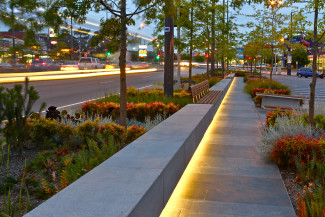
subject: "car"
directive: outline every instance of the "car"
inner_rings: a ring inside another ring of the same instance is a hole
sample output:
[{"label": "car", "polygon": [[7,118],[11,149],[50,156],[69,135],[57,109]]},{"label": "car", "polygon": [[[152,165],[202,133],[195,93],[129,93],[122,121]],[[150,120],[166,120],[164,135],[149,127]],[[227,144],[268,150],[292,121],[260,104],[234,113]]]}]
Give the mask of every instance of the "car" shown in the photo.
[{"label": "car", "polygon": [[78,61],[66,61],[62,63],[61,66],[61,70],[69,71],[70,70],[78,70]]},{"label": "car", "polygon": [[60,65],[54,62],[54,60],[50,58],[36,58],[32,60],[32,61],[28,66],[31,71],[59,71],[60,69]]},{"label": "car", "polygon": [[[180,62],[180,66],[183,67],[189,67],[189,61],[187,60],[183,60]],[[201,65],[197,62],[193,62],[192,60],[192,67],[198,67]],[[179,62],[174,62],[174,66],[175,64],[177,67],[178,63]]]},{"label": "car", "polygon": [[[313,70],[314,69],[310,68],[303,67],[301,68],[297,71],[297,76],[301,78],[302,77],[309,78],[307,77],[312,77],[313,75]],[[324,73],[322,72],[317,72],[317,76],[322,79],[323,77],[324,79]]]},{"label": "car", "polygon": [[148,64],[144,62],[133,62],[129,63],[131,69],[144,69],[149,68],[149,64]]},{"label": "car", "polygon": [[13,66],[11,64],[7,63],[0,63],[0,68],[10,68]]},{"label": "car", "polygon": [[102,64],[98,58],[90,57],[84,57],[80,58],[80,59],[78,63],[78,66],[80,70],[85,69],[105,69],[105,64]]}]

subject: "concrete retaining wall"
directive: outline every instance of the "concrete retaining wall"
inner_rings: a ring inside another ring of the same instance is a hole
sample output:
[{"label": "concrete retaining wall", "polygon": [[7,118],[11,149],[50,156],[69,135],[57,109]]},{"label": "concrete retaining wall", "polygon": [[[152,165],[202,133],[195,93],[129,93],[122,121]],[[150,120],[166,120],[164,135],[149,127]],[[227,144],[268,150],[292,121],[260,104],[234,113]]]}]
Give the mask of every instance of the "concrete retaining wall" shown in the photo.
[{"label": "concrete retaining wall", "polygon": [[[226,92],[225,90],[223,95],[216,104],[212,105],[200,104],[189,104],[173,115],[130,144],[125,148],[92,170],[60,192],[24,216],[29,217],[99,217],[103,216],[122,217],[127,216],[150,217],[159,216],[174,189],[213,118]],[[232,79],[224,79],[229,80],[226,85],[222,82],[223,89],[228,89]]]}]

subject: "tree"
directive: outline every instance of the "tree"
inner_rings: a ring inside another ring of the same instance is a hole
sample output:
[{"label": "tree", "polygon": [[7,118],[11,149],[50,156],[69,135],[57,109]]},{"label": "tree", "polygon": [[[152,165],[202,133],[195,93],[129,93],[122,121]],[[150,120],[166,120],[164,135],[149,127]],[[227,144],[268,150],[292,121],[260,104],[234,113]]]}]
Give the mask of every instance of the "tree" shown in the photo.
[{"label": "tree", "polygon": [[[0,0],[0,19],[4,24],[9,26],[12,33],[12,64],[15,65],[16,63],[16,44],[15,39],[16,39],[15,35],[16,29],[22,29],[26,32],[25,37],[25,42],[27,46],[34,45],[36,44],[35,39],[35,31],[41,30],[42,26],[38,21],[41,16],[41,12],[37,9],[43,5],[43,1],[33,0],[23,0],[25,1],[17,0]],[[23,16],[26,14],[32,14],[36,15],[27,18]],[[9,6],[9,10],[5,10],[8,8]]]},{"label": "tree", "polygon": [[298,66],[302,66],[307,65],[311,62],[310,61],[308,58],[307,50],[305,49],[301,46],[297,48],[293,51],[292,52],[292,60],[293,64],[297,64],[295,63],[298,62],[298,65],[296,66],[298,69]]},{"label": "tree", "polygon": [[[127,119],[126,110],[127,106],[126,91],[127,86],[126,83],[126,62],[127,40],[127,27],[130,23],[130,21],[134,15],[140,14],[144,12],[149,10],[159,3],[161,1],[143,0],[134,0],[133,2],[137,8],[133,11],[129,12],[126,6],[127,1],[125,0],[114,1],[104,0],[91,1],[87,0],[81,0],[77,2],[71,0],[69,1],[75,2],[70,5],[64,5],[67,7],[77,11],[75,13],[79,15],[78,20],[86,19],[85,18],[89,11],[95,8],[96,12],[103,11],[107,11],[114,17],[118,20],[120,28],[120,32],[119,36],[120,40],[120,55],[119,59],[120,73],[120,125],[125,127],[125,131],[127,126]],[[64,2],[66,0],[60,0]]]},{"label": "tree", "polygon": [[[310,84],[310,89],[309,110],[309,122],[311,126],[315,126],[314,119],[314,113],[315,95],[315,91],[317,75],[317,58],[318,44],[325,34],[325,30],[324,29],[320,36],[318,36],[318,14],[319,10],[324,9],[325,5],[324,1],[317,0],[313,0],[310,4],[310,8],[314,9],[314,22],[313,43],[313,64],[312,62],[313,74],[312,81]],[[325,23],[325,18],[324,21]]]}]

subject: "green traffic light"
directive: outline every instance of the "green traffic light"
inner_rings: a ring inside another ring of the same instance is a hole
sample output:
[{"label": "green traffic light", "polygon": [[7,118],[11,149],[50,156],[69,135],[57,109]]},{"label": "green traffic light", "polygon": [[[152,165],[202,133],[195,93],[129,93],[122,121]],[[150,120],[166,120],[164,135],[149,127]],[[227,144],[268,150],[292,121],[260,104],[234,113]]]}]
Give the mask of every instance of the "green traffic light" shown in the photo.
[{"label": "green traffic light", "polygon": [[159,60],[160,58],[160,56],[156,56],[156,59]]},{"label": "green traffic light", "polygon": [[111,52],[107,52],[107,56],[110,56],[111,54]]}]

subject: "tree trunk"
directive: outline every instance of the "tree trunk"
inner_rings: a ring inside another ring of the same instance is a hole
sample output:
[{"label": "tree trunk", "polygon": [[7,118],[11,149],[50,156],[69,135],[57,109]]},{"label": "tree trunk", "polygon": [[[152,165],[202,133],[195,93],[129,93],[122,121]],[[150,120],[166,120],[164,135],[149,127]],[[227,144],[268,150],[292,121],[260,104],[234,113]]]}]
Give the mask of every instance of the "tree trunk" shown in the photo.
[{"label": "tree trunk", "polygon": [[73,35],[72,20],[72,16],[70,19],[71,29],[70,27],[71,41],[71,58],[70,56],[71,60],[73,60],[73,53],[74,49],[73,44]]},{"label": "tree trunk", "polygon": [[272,56],[271,60],[272,58],[271,63],[271,68],[269,80],[270,80],[269,83],[269,93],[271,93],[272,83],[272,78],[274,61],[273,56],[274,48],[273,41],[272,44]]},{"label": "tree trunk", "polygon": [[126,64],[126,55],[127,43],[126,45],[127,39],[127,27],[126,23],[127,19],[126,14],[126,0],[122,0],[121,3],[121,23],[122,27],[121,32],[120,57],[119,55],[120,76],[120,125],[124,127],[126,131],[127,125],[127,104],[126,87],[127,89],[126,82],[126,68],[125,70]]},{"label": "tree trunk", "polygon": [[[273,56],[274,52],[274,41],[272,41],[272,53],[271,68],[269,80],[270,80],[269,83],[269,93],[271,93],[272,79],[273,68],[274,60],[273,58],[274,54]],[[272,30],[274,33],[274,27],[275,15],[273,11],[272,10],[273,14],[272,26]]]},{"label": "tree trunk", "polygon": [[190,37],[190,51],[189,68],[189,88],[191,85],[192,81],[191,76],[192,78],[192,65],[193,49],[193,2],[192,0],[190,19],[191,24]]},{"label": "tree trunk", "polygon": [[[225,76],[225,72],[224,59],[224,43],[222,48],[221,59],[221,64],[223,77]],[[225,24],[225,13],[223,10],[223,24]],[[224,40],[224,31],[222,31],[222,35],[223,41],[222,39],[223,44],[225,41]],[[223,8],[225,8],[225,0],[223,0]]]},{"label": "tree trunk", "polygon": [[14,10],[14,6],[12,2],[10,6],[11,10],[11,14],[12,26],[11,24],[12,32],[12,40],[13,44],[12,49],[12,65],[15,66],[16,64],[16,58],[15,43],[15,27],[14,22],[15,24]]},{"label": "tree trunk", "polygon": [[218,67],[219,61],[219,54],[217,52],[217,59],[216,57],[217,61],[216,60],[217,68],[217,78],[219,75],[219,65]]},{"label": "tree trunk", "polygon": [[212,14],[212,43],[211,62],[211,77],[214,77],[215,75],[215,0],[212,0],[212,5],[213,9]]},{"label": "tree trunk", "polygon": [[209,49],[208,47],[207,58],[207,79],[209,79]]},{"label": "tree trunk", "polygon": [[318,12],[318,1],[319,0],[315,1],[315,7],[314,26],[314,31],[313,50],[313,65],[312,63],[313,73],[312,81],[310,84],[310,90],[309,109],[309,124],[312,126],[314,126],[314,112],[315,94],[315,90],[317,78],[317,55],[318,45],[317,32]]}]

